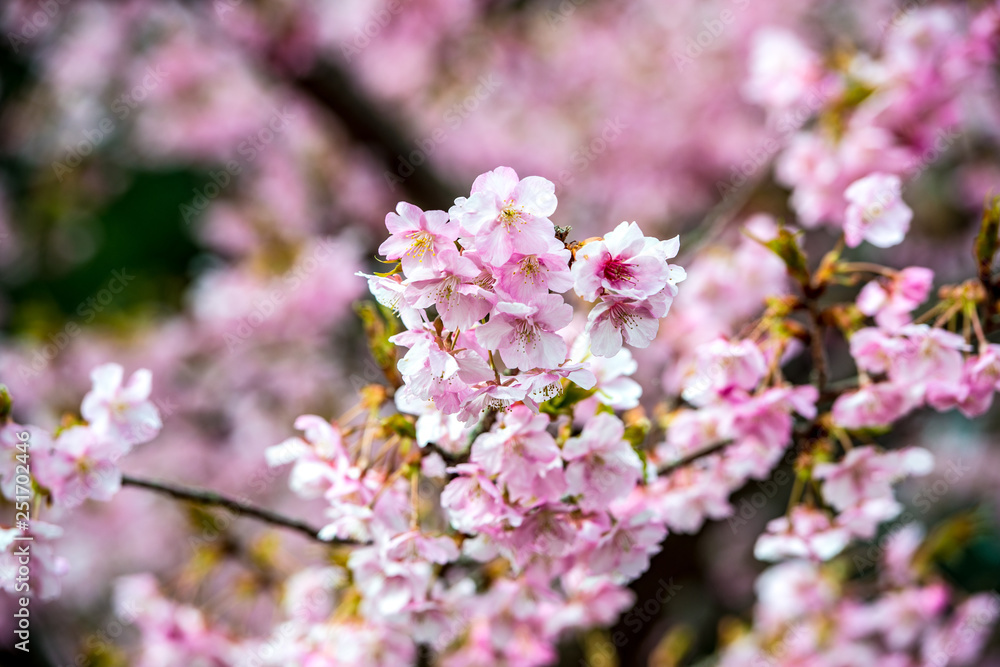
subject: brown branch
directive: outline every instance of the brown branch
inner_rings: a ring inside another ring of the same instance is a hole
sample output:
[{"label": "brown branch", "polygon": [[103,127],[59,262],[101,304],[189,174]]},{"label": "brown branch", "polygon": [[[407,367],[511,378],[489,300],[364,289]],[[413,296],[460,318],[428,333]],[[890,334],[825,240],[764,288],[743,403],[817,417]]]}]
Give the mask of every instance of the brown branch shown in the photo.
[{"label": "brown branch", "polygon": [[316,541],[329,545],[340,545],[359,544],[353,541],[336,539],[327,541],[319,538],[317,529],[303,522],[283,516],[269,510],[251,505],[222,495],[213,491],[180,486],[172,483],[123,475],[122,485],[150,490],[173,498],[198,504],[225,508],[238,515],[253,518],[263,522],[295,531]]},{"label": "brown branch", "polygon": [[[287,35],[280,34],[280,26],[260,24],[262,30],[270,30],[269,40],[263,46],[245,42],[218,29],[208,36],[213,39],[228,38],[232,46],[241,50],[251,61],[255,61],[277,79],[286,81],[320,107],[337,118],[353,141],[369,150],[398,185],[411,202],[425,209],[448,209],[462,192],[438,172],[430,163],[428,155],[422,153],[425,161],[406,177],[398,173],[400,157],[407,159],[411,152],[420,150],[415,138],[402,129],[402,123],[358,84],[343,64],[328,57],[319,57],[311,64],[303,67],[301,62],[287,57]],[[190,10],[215,13],[215,4],[203,0],[181,0]],[[202,26],[215,26],[217,16],[203,16]]]},{"label": "brown branch", "polygon": [[[286,68],[280,73],[316,103],[336,115],[354,141],[368,148],[379,161],[386,174],[403,189],[413,203],[425,209],[448,209],[461,191],[450,183],[429,163],[430,157],[422,152],[412,137],[400,129],[400,124],[367,95],[344,68],[328,60],[320,60],[307,72],[300,74]],[[414,151],[420,151],[424,159],[420,166],[414,164],[412,173],[404,177],[398,172],[401,162]],[[282,64],[275,58],[271,58],[272,65],[279,69]]]},{"label": "brown branch", "polygon": [[770,171],[771,161],[760,167],[752,178],[734,192],[726,196],[708,211],[698,224],[686,233],[686,241],[682,246],[674,262],[681,263],[688,261],[697,255],[705,248],[717,241],[725,232],[731,223],[765,184]]},{"label": "brown branch", "polygon": [[809,315],[809,326],[810,344],[815,375],[816,388],[821,394],[825,391],[828,375],[826,355],[823,343],[824,333],[824,326],[822,320],[822,315],[819,309],[816,298],[810,294],[806,294],[806,303]]},{"label": "brown branch", "polygon": [[659,474],[669,474],[698,460],[720,451],[733,442],[729,440],[723,440],[689,453],[682,457],[657,469]]}]

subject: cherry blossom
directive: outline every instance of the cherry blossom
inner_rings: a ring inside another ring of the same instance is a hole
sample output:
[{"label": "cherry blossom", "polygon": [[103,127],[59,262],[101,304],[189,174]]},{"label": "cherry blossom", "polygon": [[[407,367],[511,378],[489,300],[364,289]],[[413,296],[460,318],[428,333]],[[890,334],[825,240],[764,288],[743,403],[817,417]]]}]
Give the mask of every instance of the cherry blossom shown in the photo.
[{"label": "cherry blossom", "polygon": [[566,341],[555,332],[569,324],[572,318],[572,307],[564,302],[562,297],[554,294],[540,296],[528,304],[509,302],[499,302],[495,308],[495,318],[476,329],[477,341],[485,348],[498,350],[501,358],[508,367],[524,370],[535,368],[555,368],[566,360],[567,348]]},{"label": "cherry blossom", "polygon": [[845,191],[844,197],[850,202],[845,214],[845,239],[849,247],[857,247],[864,240],[880,248],[889,247],[900,244],[908,231],[913,212],[901,199],[901,183],[898,176],[882,173],[873,173],[851,184]]},{"label": "cherry blossom", "polygon": [[459,198],[449,212],[451,221],[460,225],[465,235],[474,238],[475,248],[486,262],[494,266],[500,266],[506,263],[514,252],[530,255],[547,246],[554,235],[554,227],[549,218],[555,211],[557,202],[554,193],[554,185],[546,179],[536,176],[519,179],[515,171],[508,167],[500,167],[481,175],[474,181],[470,198]]},{"label": "cherry blossom", "polygon": [[579,498],[580,506],[586,509],[598,509],[607,506],[610,502],[627,494],[644,472],[642,462],[624,437],[624,424],[614,416],[602,413],[594,417],[580,436],[568,439],[563,449],[563,457],[568,463],[566,470],[567,492]]},{"label": "cherry blossom", "polygon": [[148,370],[142,369],[133,373],[127,384],[123,385],[124,371],[119,364],[105,364],[94,369],[91,374],[93,388],[84,398],[81,407],[81,415],[89,421],[94,429],[128,445],[141,444],[150,441],[163,426],[158,409],[149,399],[152,388],[152,376]]},{"label": "cherry blossom", "polygon": [[434,273],[442,268],[445,257],[456,252],[454,243],[460,231],[456,225],[449,224],[448,215],[442,211],[423,211],[414,205],[401,201],[397,206],[396,212],[387,214],[385,224],[391,235],[378,249],[388,259],[399,259],[407,276],[412,279],[432,277]]}]

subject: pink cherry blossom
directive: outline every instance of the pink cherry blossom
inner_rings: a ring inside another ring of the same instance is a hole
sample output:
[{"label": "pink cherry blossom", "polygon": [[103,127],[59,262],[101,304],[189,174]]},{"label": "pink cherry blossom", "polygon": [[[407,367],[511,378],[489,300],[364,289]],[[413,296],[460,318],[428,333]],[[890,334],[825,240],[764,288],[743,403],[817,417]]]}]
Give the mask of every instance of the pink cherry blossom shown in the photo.
[{"label": "pink cherry blossom", "polygon": [[614,416],[602,412],[591,420],[580,436],[569,438],[563,448],[563,458],[567,461],[566,476],[569,494],[579,497],[578,504],[585,509],[598,509],[606,507],[610,502],[627,494],[641,477],[643,472],[642,462],[629,443],[624,440],[624,424]]},{"label": "pink cherry blossom", "polygon": [[489,313],[495,296],[475,282],[481,271],[470,258],[459,255],[455,250],[442,251],[438,258],[438,265],[435,276],[424,279],[415,279],[411,283],[415,298],[413,305],[418,308],[425,308],[434,305],[446,329],[454,331],[470,328]]},{"label": "pink cherry blossom", "polygon": [[529,302],[537,295],[546,293],[550,290],[559,293],[565,292],[574,285],[569,265],[571,254],[563,245],[553,238],[549,247],[544,250],[540,249],[534,254],[513,253],[508,262],[497,269],[496,290],[514,302]]},{"label": "pink cherry blossom", "polygon": [[857,390],[843,394],[834,403],[832,412],[835,423],[839,426],[849,429],[859,429],[886,426],[895,421],[911,409],[912,404],[905,388],[888,382],[866,385]]},{"label": "pink cherry blossom", "polygon": [[901,183],[898,176],[884,173],[873,173],[851,184],[845,191],[844,197],[850,202],[845,213],[844,230],[846,242],[849,247],[857,247],[864,240],[882,249],[900,244],[909,229],[912,211],[901,199]]},{"label": "pink cherry blossom", "polygon": [[398,315],[407,329],[419,329],[427,319],[426,312],[422,309],[415,307],[414,303],[419,294],[410,288],[411,282],[405,281],[398,274],[386,277],[369,275],[359,271],[356,275],[367,279],[370,291],[379,303]]},{"label": "pink cherry blossom", "polygon": [[831,522],[829,515],[817,509],[798,506],[793,508],[789,517],[780,517],[769,522],[765,533],[758,538],[753,553],[759,560],[774,561],[792,558],[806,558],[818,561],[826,561],[839,554],[847,545],[850,539],[849,533]]},{"label": "pink cherry blossom", "polygon": [[671,244],[664,247],[655,239],[645,237],[636,223],[622,222],[602,240],[590,242],[577,250],[572,270],[576,290],[585,300],[594,301],[603,292],[636,299],[643,299],[658,293],[666,287],[669,276],[667,259],[676,255],[679,244],[678,238],[664,243]]},{"label": "pink cherry blossom", "polygon": [[463,420],[466,426],[473,426],[484,410],[504,411],[512,405],[526,399],[529,388],[513,378],[500,383],[488,382],[469,396],[458,418]]},{"label": "pink cherry blossom", "polygon": [[659,320],[666,315],[673,297],[663,291],[644,301],[605,297],[591,310],[588,318],[587,331],[591,339],[591,350],[596,356],[611,357],[621,350],[623,342],[638,348],[647,348],[655,337],[659,329]]},{"label": "pink cherry blossom", "polygon": [[906,351],[908,346],[905,340],[879,328],[869,327],[858,330],[850,338],[850,347],[851,355],[860,368],[866,371],[874,373],[886,373]]},{"label": "pink cherry blossom", "polygon": [[295,420],[295,428],[304,431],[305,438],[294,437],[269,448],[265,454],[268,464],[273,467],[294,463],[289,486],[300,496],[307,498],[322,496],[332,488],[357,488],[360,478],[360,471],[352,467],[343,444],[339,427],[316,415],[302,415]]},{"label": "pink cherry blossom", "polygon": [[514,252],[530,255],[550,246],[550,241],[554,239],[554,226],[548,217],[555,211],[557,203],[553,183],[541,177],[531,176],[519,180],[515,171],[508,167],[499,167],[493,171],[482,174],[474,181],[470,198],[459,198],[449,212],[451,222],[461,225],[465,235],[473,238],[475,249],[487,264],[498,267],[506,263]]},{"label": "pink cherry blossom", "polygon": [[506,502],[500,489],[495,485],[477,464],[460,464],[449,470],[458,474],[445,488],[441,496],[442,506],[447,510],[452,526],[463,532],[474,533],[484,530],[499,530],[504,523],[514,526],[521,524],[522,517],[511,507]]},{"label": "pink cherry blossom", "polygon": [[[642,386],[630,377],[639,368],[629,349],[622,348],[616,355],[609,357],[588,356],[587,361],[590,369],[595,375],[596,392],[592,397],[580,402],[575,411],[577,419],[582,419],[585,413],[592,414],[598,405],[606,405],[616,410],[626,410],[638,406],[642,393]],[[589,337],[580,336],[571,348],[571,360],[579,360],[581,340],[585,345],[589,356]]]},{"label": "pink cherry blossom", "polygon": [[967,358],[963,367],[960,384],[949,387],[936,384],[928,387],[928,402],[936,409],[941,410],[955,406],[967,417],[974,417],[986,413],[992,404],[994,393],[1000,390],[1000,345],[987,345],[978,355]]},{"label": "pink cherry blossom", "polygon": [[535,368],[555,368],[566,360],[567,346],[565,340],[556,332],[568,325],[572,318],[572,307],[564,302],[561,296],[554,294],[537,296],[531,303],[498,302],[489,322],[475,329],[479,344],[488,349],[498,350],[501,358],[508,367],[524,370]]},{"label": "pink cherry blossom", "polygon": [[456,251],[455,244],[460,231],[457,225],[450,224],[447,213],[440,211],[423,211],[414,205],[404,202],[399,202],[394,213],[386,214],[385,223],[391,235],[379,248],[379,252],[388,259],[393,260],[397,259],[401,260],[403,271],[411,279],[431,278],[442,266],[441,262],[443,254]]},{"label": "pink cherry blossom", "polygon": [[822,63],[817,55],[788,30],[768,28],[759,31],[754,35],[749,67],[750,76],[744,87],[744,94],[752,101],[772,109],[787,109],[803,102],[808,95],[813,94],[823,75]]},{"label": "pink cherry blossom", "polygon": [[76,507],[89,498],[108,502],[121,489],[121,471],[116,462],[122,457],[122,445],[91,426],[74,426],[61,432],[53,444],[53,452],[47,461],[43,477],[46,481],[55,503],[68,508]]},{"label": "pink cherry blossom", "polygon": [[533,410],[537,411],[540,403],[562,394],[567,380],[585,390],[594,388],[596,381],[596,377],[588,364],[575,364],[567,362],[557,368],[545,369],[536,369],[519,374],[515,379],[514,383],[524,389],[526,394],[522,400]]},{"label": "pink cherry blossom", "polygon": [[546,415],[536,415],[525,405],[516,405],[509,411],[500,415],[495,428],[479,436],[472,446],[470,460],[480,465],[486,473],[494,476],[507,490],[512,500],[525,502],[530,506],[535,501],[557,501],[563,494],[565,487],[560,450],[552,436],[546,430],[550,422]]},{"label": "pink cherry blossom", "polygon": [[836,517],[836,525],[844,529],[853,537],[866,540],[873,539],[881,523],[897,518],[905,508],[893,498],[882,497],[863,500],[858,504],[850,507]]},{"label": "pink cherry blossom", "polygon": [[654,510],[671,531],[681,533],[695,533],[703,526],[706,519],[718,520],[732,515],[733,507],[729,502],[730,488],[720,466],[709,458],[704,466],[693,466],[664,477],[660,477],[647,487],[649,500]]},{"label": "pink cherry blossom", "polygon": [[353,550],[348,562],[348,566],[360,591],[364,597],[362,612],[371,619],[390,618],[426,599],[432,580],[432,566],[428,560],[403,560],[390,557],[377,545]]},{"label": "pink cherry blossom", "polygon": [[905,451],[882,454],[870,446],[854,448],[837,464],[826,463],[818,464],[813,471],[813,477],[823,480],[822,489],[824,500],[837,510],[846,510],[867,500],[882,499],[893,499],[892,483],[907,474],[927,474],[933,467],[933,457],[925,450],[914,448]]},{"label": "pink cherry blossom", "polygon": [[900,271],[886,284],[876,281],[868,282],[858,295],[857,304],[860,311],[869,316],[874,316],[877,324],[884,329],[892,330],[897,329],[911,322],[910,313],[927,298],[933,283],[933,271],[920,267],[909,267]]},{"label": "pink cherry blossom", "polygon": [[752,391],[767,372],[767,361],[760,349],[753,341],[746,340],[731,342],[721,338],[697,347],[694,368],[686,379],[682,396],[690,403],[700,406],[706,404],[715,396],[735,388]]},{"label": "pink cherry blossom", "polygon": [[123,368],[117,364],[105,364],[94,369],[91,374],[93,388],[84,398],[81,407],[81,414],[97,432],[106,433],[110,439],[122,442],[126,447],[147,442],[155,437],[162,427],[159,411],[149,399],[152,387],[152,374],[147,370],[141,369],[133,373],[127,385],[123,385]]},{"label": "pink cherry blossom", "polygon": [[662,522],[655,519],[655,513],[648,509],[632,508],[628,513],[619,517],[614,527],[604,535],[592,550],[588,550],[582,558],[587,564],[589,571],[595,574],[607,574],[620,581],[629,581],[637,577],[648,568],[650,556],[658,550],[667,533],[666,529]]},{"label": "pink cherry blossom", "polygon": [[889,368],[889,375],[892,381],[909,388],[910,395],[922,399],[925,391],[934,386],[953,386],[961,382],[964,361],[962,352],[967,351],[969,346],[961,335],[923,324],[921,325],[908,325],[900,329],[899,333],[905,336],[906,345],[903,351]]}]

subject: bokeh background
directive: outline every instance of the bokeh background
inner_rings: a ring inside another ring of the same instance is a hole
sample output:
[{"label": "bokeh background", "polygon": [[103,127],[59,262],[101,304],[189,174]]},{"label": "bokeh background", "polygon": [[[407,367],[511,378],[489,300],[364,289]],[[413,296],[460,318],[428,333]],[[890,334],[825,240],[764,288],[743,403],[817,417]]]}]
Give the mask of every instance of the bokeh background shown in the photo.
[{"label": "bokeh background", "polygon": [[[53,427],[79,406],[92,366],[108,361],[152,369],[165,429],[123,464],[126,470],[223,490],[303,517],[320,511],[288,496],[284,474],[266,469],[262,451],[289,436],[297,414],[337,415],[352,405],[358,388],[382,377],[366,349],[357,303],[366,298],[365,282],[353,273],[374,270],[385,216],[401,200],[444,210],[481,173],[502,164],[555,181],[559,207],[553,219],[581,240],[629,219],[661,239],[678,234],[690,278],[654,346],[638,355],[647,408],[676,391],[676,364],[698,340],[739,330],[784,283],[784,266],[738,233],[738,226],[798,220],[815,231],[808,242],[821,249],[836,238],[827,201],[861,173],[925,155],[903,193],[917,215],[907,244],[876,256],[890,265],[930,265],[941,283],[973,276],[970,248],[985,195],[1000,184],[995,13],[987,3],[751,0],[338,0],[44,0],[7,0],[0,9],[0,377],[13,390],[19,421]],[[131,628],[110,625],[110,581],[122,574],[152,570],[178,599],[198,602],[247,633],[267,626],[278,576],[318,556],[304,542],[126,489],[112,504],[89,506],[68,525],[64,543],[71,566],[61,599],[39,612],[37,665],[126,665]],[[696,535],[672,535],[647,574],[632,585],[644,616],[622,615],[628,642],[611,649],[601,632],[566,643],[564,665],[671,665],[668,641],[685,644],[687,665],[715,650],[725,624],[747,618],[760,565],[751,558],[753,539],[783,508],[790,489],[778,486],[742,527],[712,522]],[[938,565],[964,591],[990,590],[1000,585],[998,420],[995,412],[972,422],[953,415],[912,417],[894,435],[899,443],[925,446],[968,470],[916,515],[928,530],[949,530],[952,547]],[[801,135],[838,118],[821,102],[829,91],[823,72],[881,66],[906,72],[889,97],[863,109],[884,134],[842,128],[836,150],[807,153]],[[752,71],[754,43],[765,33],[794,36],[808,49]],[[767,69],[798,71],[806,90],[781,91]],[[955,44],[982,50],[956,73]],[[651,605],[667,580],[683,586],[669,602]],[[935,486],[933,477],[907,490],[911,504]],[[916,137],[913,126],[940,132]]]}]

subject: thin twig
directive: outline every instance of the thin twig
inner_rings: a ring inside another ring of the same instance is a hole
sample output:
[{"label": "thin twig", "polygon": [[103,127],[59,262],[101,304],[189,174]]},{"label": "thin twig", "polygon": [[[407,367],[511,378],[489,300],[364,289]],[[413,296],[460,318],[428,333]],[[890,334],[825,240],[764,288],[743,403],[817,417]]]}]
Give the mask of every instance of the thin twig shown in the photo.
[{"label": "thin twig", "polygon": [[[773,161],[769,162],[758,169],[756,174],[742,187],[738,188],[736,193],[726,197],[715,205],[693,229],[704,231],[699,234],[688,233],[686,244],[681,248],[676,261],[681,263],[699,254],[702,250],[715,242],[727,229],[729,225],[738,215],[750,200],[758,191],[765,181]],[[692,241],[691,236],[696,236]]]},{"label": "thin twig", "polygon": [[323,544],[336,545],[359,544],[348,540],[323,540],[319,538],[317,529],[303,522],[283,516],[269,510],[251,505],[222,495],[213,491],[180,486],[172,483],[123,475],[122,480],[123,486],[131,486],[152,491],[178,499],[198,504],[225,508],[240,516],[245,516],[295,531]]},{"label": "thin twig", "polygon": [[868,272],[890,277],[894,276],[899,272],[888,267],[868,262],[845,262],[840,264],[838,268],[840,273],[861,272]]},{"label": "thin twig", "polygon": [[810,344],[814,369],[816,376],[815,380],[817,389],[821,394],[825,389],[828,375],[825,349],[823,344],[824,328],[820,311],[815,298],[807,294],[806,301],[809,317],[809,325]]},{"label": "thin twig", "polygon": [[665,475],[669,474],[702,458],[718,452],[731,443],[729,440],[723,440],[694,451],[668,464],[658,468],[658,473]]}]

